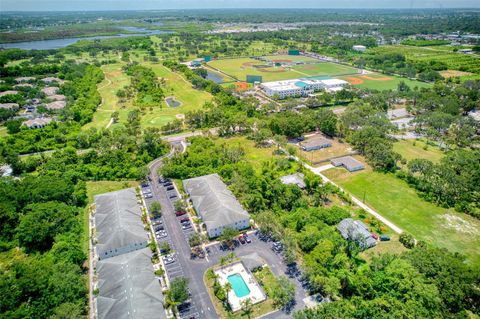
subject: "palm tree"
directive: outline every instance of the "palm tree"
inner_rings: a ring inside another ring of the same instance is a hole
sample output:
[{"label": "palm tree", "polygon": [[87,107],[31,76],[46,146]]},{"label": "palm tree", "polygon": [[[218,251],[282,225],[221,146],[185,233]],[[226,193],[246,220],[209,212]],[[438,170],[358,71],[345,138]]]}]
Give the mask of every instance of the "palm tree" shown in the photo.
[{"label": "palm tree", "polygon": [[223,288],[225,292],[226,296],[226,300],[227,304],[229,304],[229,300],[228,295],[229,293],[232,289],[232,287],[230,283],[228,281],[224,286]]},{"label": "palm tree", "polygon": [[253,306],[250,298],[248,298],[242,301],[242,310],[244,315],[247,316],[248,319],[250,319],[253,312]]},{"label": "palm tree", "polygon": [[173,312],[180,303],[175,301],[172,297],[170,291],[167,291],[164,302],[164,307],[166,310],[170,310]]}]

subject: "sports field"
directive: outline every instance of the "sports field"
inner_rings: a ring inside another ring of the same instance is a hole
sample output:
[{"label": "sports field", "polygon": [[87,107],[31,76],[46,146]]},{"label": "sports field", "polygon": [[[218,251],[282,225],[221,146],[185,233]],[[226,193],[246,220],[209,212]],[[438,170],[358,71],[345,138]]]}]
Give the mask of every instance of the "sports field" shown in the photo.
[{"label": "sports field", "polygon": [[[274,62],[287,63],[292,62],[292,66],[281,66],[273,67],[268,65],[267,62],[249,58],[223,59],[211,61],[207,64],[212,68],[224,73],[241,81],[246,81],[247,75],[253,75],[262,76],[263,82],[284,80],[307,77],[329,77],[342,79],[348,81],[352,86],[364,89],[389,90],[397,89],[399,83],[403,81],[412,88],[417,87],[431,87],[431,84],[408,79],[396,76],[386,75],[372,72],[368,74],[359,74],[357,69],[353,67],[345,65],[328,62],[323,62],[309,57],[299,56],[278,55],[262,57],[263,59]],[[307,62],[304,64],[293,64],[299,61]],[[319,63],[312,63],[314,61]]]},{"label": "sports field", "polygon": [[339,78],[349,82],[352,86],[364,89],[375,89],[380,91],[387,90],[392,90],[397,89],[398,85],[402,80],[404,82],[411,88],[417,87],[422,88],[427,88],[432,87],[432,84],[408,79],[396,76],[380,74],[378,73],[368,73],[370,74],[340,76]]},{"label": "sports field", "polygon": [[[322,76],[336,76],[346,74],[351,74],[355,75],[358,71],[355,68],[328,62],[320,62],[313,64],[301,64],[290,67],[281,67],[283,66],[274,67],[268,66],[265,62],[249,58],[238,58],[236,59],[227,59],[215,60],[208,63],[209,66],[231,76],[236,78],[241,81],[245,81],[247,75],[257,75],[262,76],[264,82],[292,79],[305,77]],[[319,61],[308,57],[280,55],[276,56],[263,57],[272,61],[287,62],[306,61],[304,62]]]}]

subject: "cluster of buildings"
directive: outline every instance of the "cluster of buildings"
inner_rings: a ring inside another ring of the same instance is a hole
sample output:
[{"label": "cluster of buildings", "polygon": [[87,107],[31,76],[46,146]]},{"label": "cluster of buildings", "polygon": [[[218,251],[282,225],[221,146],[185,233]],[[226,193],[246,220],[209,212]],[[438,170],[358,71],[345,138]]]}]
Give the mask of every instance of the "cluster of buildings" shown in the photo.
[{"label": "cluster of buildings", "polygon": [[281,99],[289,97],[297,97],[306,96],[317,91],[325,90],[329,92],[333,92],[342,90],[350,84],[346,81],[338,79],[326,79],[305,78],[301,79],[294,79],[261,83],[260,86],[269,97],[277,97]]},{"label": "cluster of buildings", "polygon": [[58,85],[63,85],[65,81],[56,77],[48,77],[38,80],[34,77],[18,77],[14,79],[16,84],[12,87],[16,90],[9,90],[0,92],[0,97],[11,95],[23,94],[26,87],[27,89],[36,87],[39,81],[43,87],[40,91],[42,95],[38,97],[25,100],[25,104],[21,106],[17,103],[1,103],[0,108],[17,111],[23,108],[23,112],[19,113],[16,118],[28,119],[21,125],[31,128],[42,128],[51,123],[53,119],[49,117],[38,115],[37,108],[41,106],[50,111],[58,111],[63,109],[67,106],[66,96],[58,93],[60,89]]},{"label": "cluster of buildings", "polygon": [[95,196],[95,235],[93,240],[95,257],[94,262],[96,280],[95,287],[98,294],[95,300],[97,318],[167,318],[163,306],[164,298],[159,281],[156,279],[151,261],[152,253],[148,247],[149,237],[145,229],[141,218],[142,212],[136,197],[136,192],[134,188],[121,190]]}]

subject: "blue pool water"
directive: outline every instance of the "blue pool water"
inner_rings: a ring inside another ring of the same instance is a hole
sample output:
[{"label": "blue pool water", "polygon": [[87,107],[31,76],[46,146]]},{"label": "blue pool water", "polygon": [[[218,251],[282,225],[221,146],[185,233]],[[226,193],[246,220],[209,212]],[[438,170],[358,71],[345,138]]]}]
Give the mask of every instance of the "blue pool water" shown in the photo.
[{"label": "blue pool water", "polygon": [[250,294],[250,291],[247,285],[241,275],[239,273],[228,276],[227,279],[231,285],[233,290],[235,294],[238,298],[241,298]]}]

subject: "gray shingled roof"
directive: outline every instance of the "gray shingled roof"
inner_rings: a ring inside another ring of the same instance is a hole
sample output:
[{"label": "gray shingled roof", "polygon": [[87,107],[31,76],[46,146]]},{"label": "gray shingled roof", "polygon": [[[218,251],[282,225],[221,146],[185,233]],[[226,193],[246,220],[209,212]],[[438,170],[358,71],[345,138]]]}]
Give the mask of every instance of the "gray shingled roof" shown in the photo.
[{"label": "gray shingled roof", "polygon": [[140,250],[135,251],[99,261],[97,265],[98,283],[99,294],[97,298],[97,311],[99,319],[146,318],[167,318],[163,306],[163,296],[160,285],[153,272],[153,267],[151,263],[151,252],[149,248],[145,248]]},{"label": "gray shingled roof", "polygon": [[136,193],[134,187],[122,190],[103,194],[95,196],[96,209],[95,218],[96,231],[98,240],[97,249],[99,256],[103,252],[137,243],[148,241],[148,237],[141,219],[141,210],[137,202]]},{"label": "gray shingled roof", "polygon": [[372,247],[376,245],[376,240],[372,236],[368,228],[363,222],[354,220],[350,218],[346,218],[339,223],[337,227],[341,234],[344,239],[357,241],[362,248],[367,248]]},{"label": "gray shingled roof", "polygon": [[212,174],[185,180],[183,182],[184,188],[190,196],[195,210],[199,213],[207,227],[211,229],[228,225],[244,220],[250,216],[241,205],[236,198],[221,180],[218,174]]}]

